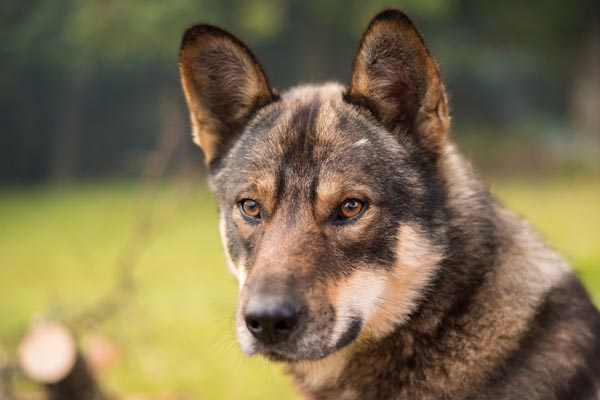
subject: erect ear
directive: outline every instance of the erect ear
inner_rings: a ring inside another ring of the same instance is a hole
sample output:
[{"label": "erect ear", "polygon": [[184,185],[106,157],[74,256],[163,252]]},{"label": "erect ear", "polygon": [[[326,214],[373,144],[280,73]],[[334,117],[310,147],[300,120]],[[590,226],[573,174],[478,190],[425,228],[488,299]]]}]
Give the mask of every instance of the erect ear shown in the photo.
[{"label": "erect ear", "polygon": [[416,27],[403,12],[393,9],[383,11],[374,17],[362,37],[354,63],[351,84],[346,96],[347,101],[368,107],[382,123],[393,132],[407,132],[413,135],[419,145],[432,152],[439,153],[448,133],[449,121],[447,99],[438,68]]},{"label": "erect ear", "polygon": [[184,33],[179,54],[179,66],[182,83],[192,120],[194,140],[204,150],[207,166],[212,167],[222,158],[231,147],[254,111],[272,101],[276,98],[261,67],[249,49],[233,35],[219,28],[205,24],[199,24],[190,28]]}]

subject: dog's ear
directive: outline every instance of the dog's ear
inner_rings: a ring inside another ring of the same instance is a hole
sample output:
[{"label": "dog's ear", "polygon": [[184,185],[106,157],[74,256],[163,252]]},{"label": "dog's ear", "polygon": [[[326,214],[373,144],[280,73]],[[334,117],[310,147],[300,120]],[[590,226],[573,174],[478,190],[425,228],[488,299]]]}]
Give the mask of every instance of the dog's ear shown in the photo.
[{"label": "dog's ear", "polygon": [[219,28],[205,24],[200,24],[190,28],[184,33],[179,54],[179,66],[182,83],[192,120],[194,140],[204,150],[206,163],[210,167],[214,166],[228,151],[253,113],[259,108],[274,100],[276,96],[270,86],[262,68],[248,48],[233,35]]},{"label": "dog's ear", "polygon": [[419,144],[427,150],[437,154],[441,149],[449,131],[449,120],[447,99],[436,62],[432,58],[419,32],[407,16],[399,10],[389,9],[383,11],[374,17],[362,37],[354,63],[350,87],[346,95],[346,101],[368,107],[384,125],[392,131],[412,134]]}]

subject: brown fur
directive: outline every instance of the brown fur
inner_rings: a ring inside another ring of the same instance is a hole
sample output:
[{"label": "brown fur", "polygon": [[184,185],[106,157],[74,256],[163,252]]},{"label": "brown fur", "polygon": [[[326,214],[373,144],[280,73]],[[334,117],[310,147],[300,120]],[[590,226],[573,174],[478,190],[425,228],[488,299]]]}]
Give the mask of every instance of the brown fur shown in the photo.
[{"label": "brown fur", "polygon": [[[235,137],[230,137],[247,122],[253,110],[272,101],[275,97],[260,66],[252,54],[241,42],[231,35],[219,29],[204,25],[195,29],[188,30],[182,42],[180,54],[180,71],[185,95],[191,111],[195,142],[203,148],[208,165],[216,160]],[[197,97],[193,93],[204,93],[204,97]]]},{"label": "brown fur", "polygon": [[348,95],[351,101],[364,104],[374,110],[384,125],[393,130],[401,124],[414,125],[414,129],[419,133],[420,142],[427,148],[435,152],[439,151],[446,139],[449,126],[447,99],[438,68],[425,45],[421,36],[407,16],[393,12],[383,12],[373,19],[363,36],[354,63],[350,89]]},{"label": "brown fur", "polygon": [[[240,347],[248,354],[259,354],[284,363],[307,399],[595,399],[600,389],[600,315],[562,257],[540,239],[527,224],[497,202],[450,140],[447,98],[438,68],[413,24],[400,10],[385,10],[372,20],[359,45],[349,88],[334,84],[297,87],[278,97],[270,87],[262,69],[246,47],[230,34],[204,24],[190,29],[184,37],[180,58],[180,69],[196,137],[207,157],[210,184],[219,201],[221,232],[231,270],[239,279],[240,291],[235,320]],[[245,317],[249,305],[276,304],[278,298],[292,304],[299,320],[285,341],[267,344],[252,333]],[[339,207],[348,199],[358,199],[364,207],[353,219],[340,218]],[[239,206],[244,199],[254,200],[260,209],[259,219],[245,216]]]}]

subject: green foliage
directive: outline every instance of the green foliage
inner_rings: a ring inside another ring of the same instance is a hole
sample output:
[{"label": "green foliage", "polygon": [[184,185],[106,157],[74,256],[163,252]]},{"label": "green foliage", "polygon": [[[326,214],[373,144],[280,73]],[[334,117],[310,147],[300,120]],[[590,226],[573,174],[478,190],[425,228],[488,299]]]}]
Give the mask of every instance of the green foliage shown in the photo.
[{"label": "green foliage", "polygon": [[[321,1],[315,0],[282,2],[274,0],[228,1],[206,0],[109,0],[105,1],[85,0],[36,0],[24,2],[3,2],[0,6],[1,46],[12,55],[11,62],[40,62],[70,72],[76,71],[83,74],[100,61],[125,64],[135,58],[158,60],[163,63],[172,63],[176,55],[177,44],[183,28],[199,20],[223,25],[242,35],[248,35],[258,44],[271,40],[280,33],[286,24],[303,15],[326,26],[358,36],[371,16],[391,3],[384,1]],[[507,39],[528,44],[534,48],[539,45],[549,52],[553,50],[552,44],[568,42],[573,35],[581,35],[587,11],[592,7],[586,2],[555,1],[550,5],[545,1],[525,2],[494,2],[427,0],[406,0],[395,4],[410,12],[415,18],[445,23],[469,18],[489,32]],[[485,40],[489,38],[470,37],[469,41]]]},{"label": "green foliage", "polygon": [[[382,0],[285,0],[44,0],[6,1],[0,1],[0,124],[4,127],[0,149],[0,180],[40,180],[62,176],[80,177],[102,174],[115,175],[127,169],[113,160],[123,160],[157,138],[166,122],[151,123],[131,117],[142,114],[154,116],[157,104],[164,100],[165,93],[179,93],[177,54],[182,32],[187,26],[200,21],[219,25],[233,32],[249,44],[265,67],[272,83],[280,90],[305,81],[347,80],[359,37],[372,16],[383,7],[403,7],[419,26],[441,67],[451,99],[457,127],[470,119],[482,119],[495,128],[509,131],[514,121],[534,115],[568,126],[572,95],[571,83],[582,59],[581,48],[598,12],[597,0],[545,1],[407,0],[390,2]],[[98,138],[105,138],[108,145],[98,148]]]}]

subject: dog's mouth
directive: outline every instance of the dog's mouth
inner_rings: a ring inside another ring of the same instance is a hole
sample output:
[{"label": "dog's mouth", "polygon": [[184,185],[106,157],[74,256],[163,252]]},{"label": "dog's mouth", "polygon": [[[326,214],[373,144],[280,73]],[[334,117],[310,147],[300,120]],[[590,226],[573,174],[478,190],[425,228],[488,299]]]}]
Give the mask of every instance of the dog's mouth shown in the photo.
[{"label": "dog's mouth", "polygon": [[251,300],[242,304],[236,313],[236,329],[239,343],[242,351],[248,355],[260,355],[273,362],[294,362],[306,360],[316,361],[327,357],[333,353],[339,351],[359,337],[363,324],[363,319],[357,311],[350,310],[344,315],[336,317],[336,312],[333,307],[327,308],[327,312],[310,310],[305,304],[289,308],[290,301],[284,297],[264,297],[257,297],[260,301]]},{"label": "dog's mouth", "polygon": [[282,343],[272,345],[261,343],[256,341],[252,341],[252,347],[245,353],[260,355],[273,362],[284,363],[292,363],[302,361],[315,361],[323,359],[345,347],[356,339],[359,335],[362,326],[362,322],[359,318],[355,318],[349,325],[343,333],[333,341],[330,332],[322,336],[312,335],[316,340],[308,340],[302,338],[303,332],[299,336],[293,337],[291,341],[287,341]]},{"label": "dog's mouth", "polygon": [[293,362],[298,361],[298,359],[295,355],[288,353],[272,349],[269,349],[262,353],[263,357],[264,356],[271,361],[276,362]]}]

